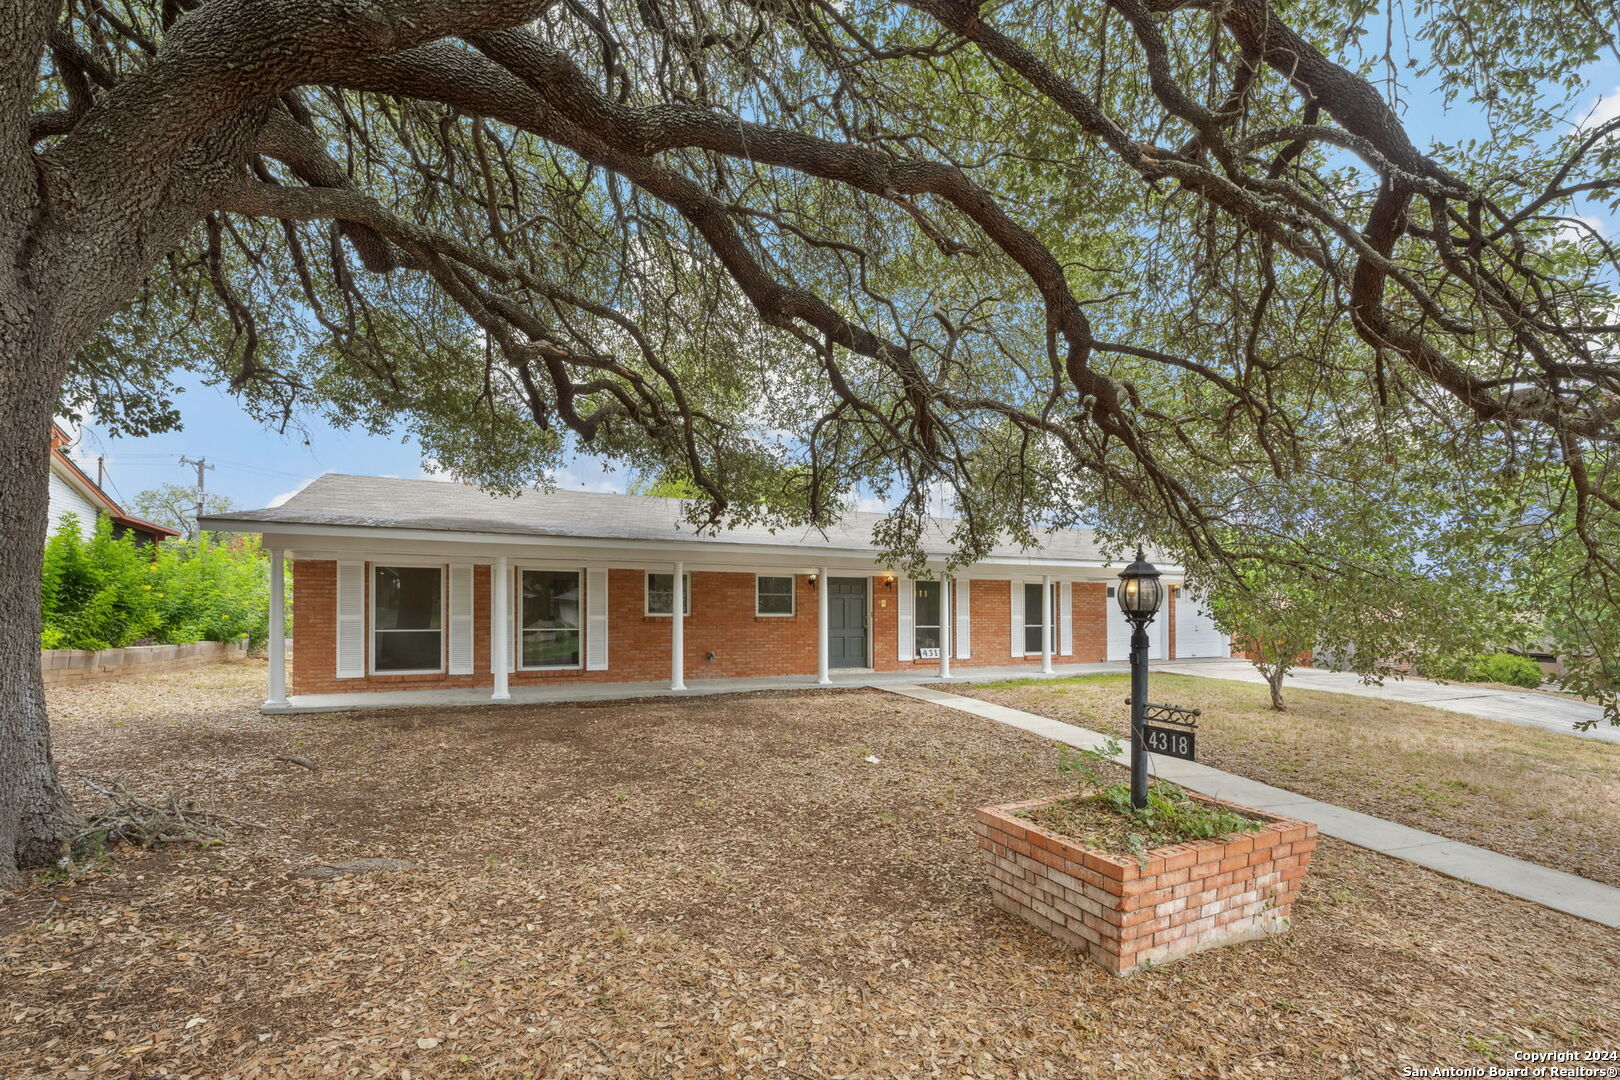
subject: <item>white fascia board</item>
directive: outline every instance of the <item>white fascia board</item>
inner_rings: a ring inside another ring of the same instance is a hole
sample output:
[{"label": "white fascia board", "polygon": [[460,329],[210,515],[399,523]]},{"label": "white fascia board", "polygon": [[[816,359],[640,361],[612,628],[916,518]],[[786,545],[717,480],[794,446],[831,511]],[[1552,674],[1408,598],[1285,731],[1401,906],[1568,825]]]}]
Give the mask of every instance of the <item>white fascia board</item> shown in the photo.
[{"label": "white fascia board", "polygon": [[[578,552],[588,552],[593,561],[602,561],[604,548],[616,552],[614,565],[655,567],[678,559],[695,565],[710,564],[714,569],[740,570],[750,565],[803,567],[799,572],[812,573],[823,564],[831,570],[869,574],[897,573],[878,564],[871,549],[809,547],[802,544],[760,544],[688,539],[657,540],[511,534],[364,526],[347,526],[202,518],[203,528],[262,532],[264,546],[293,549],[295,557],[310,558],[317,552],[443,555],[483,562],[500,555],[518,558],[579,558]],[[1097,579],[1118,575],[1114,565],[1094,560],[1041,559],[1035,555],[991,558],[954,571],[957,575],[990,577],[1035,569]],[[944,562],[940,559],[934,568],[943,573]],[[1166,568],[1167,573],[1179,574],[1179,568]]]}]

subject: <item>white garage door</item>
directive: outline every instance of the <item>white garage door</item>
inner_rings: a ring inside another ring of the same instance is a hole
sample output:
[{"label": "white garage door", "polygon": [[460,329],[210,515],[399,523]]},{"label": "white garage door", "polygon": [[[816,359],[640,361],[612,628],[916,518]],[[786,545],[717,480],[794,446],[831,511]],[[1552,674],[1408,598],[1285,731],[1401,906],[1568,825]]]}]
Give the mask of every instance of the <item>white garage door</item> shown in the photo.
[{"label": "white garage door", "polygon": [[[1107,660],[1112,661],[1129,661],[1131,627],[1119,610],[1114,587],[1110,586],[1107,590],[1106,608],[1107,642]],[[1164,659],[1167,640],[1167,621],[1162,612],[1148,628],[1150,661]]]},{"label": "white garage door", "polygon": [[1176,599],[1176,647],[1177,659],[1204,657],[1227,657],[1230,653],[1228,639],[1216,627],[1208,613],[1204,610],[1197,597],[1183,589],[1178,591]]}]

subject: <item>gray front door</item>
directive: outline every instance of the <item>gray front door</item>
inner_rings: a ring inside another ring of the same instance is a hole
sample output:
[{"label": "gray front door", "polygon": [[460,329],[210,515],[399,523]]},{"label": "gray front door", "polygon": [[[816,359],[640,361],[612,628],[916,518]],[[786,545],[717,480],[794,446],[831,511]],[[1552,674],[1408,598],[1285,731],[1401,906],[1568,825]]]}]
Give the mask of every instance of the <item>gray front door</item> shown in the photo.
[{"label": "gray front door", "polygon": [[829,578],[827,591],[828,611],[828,648],[829,668],[862,668],[868,666],[867,629],[867,578]]}]

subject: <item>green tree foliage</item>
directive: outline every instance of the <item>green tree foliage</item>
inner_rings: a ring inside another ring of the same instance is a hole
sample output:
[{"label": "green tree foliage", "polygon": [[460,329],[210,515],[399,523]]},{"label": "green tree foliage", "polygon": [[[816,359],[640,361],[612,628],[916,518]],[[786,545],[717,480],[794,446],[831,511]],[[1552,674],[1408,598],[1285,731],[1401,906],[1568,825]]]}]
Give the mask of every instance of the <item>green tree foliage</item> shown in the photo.
[{"label": "green tree foliage", "polygon": [[[1580,223],[1583,213],[1620,207],[1620,120],[1587,123],[1591,64],[1620,47],[1611,8],[1568,0],[1495,5],[1329,3],[909,2],[378,3],[379,18],[412,34],[361,45],[338,6],[138,3],[67,5],[41,62],[30,124],[43,174],[70,177],[77,206],[105,207],[106,239],[20,245],[18,252],[140,252],[143,264],[76,276],[118,282],[118,296],[58,306],[113,314],[75,325],[61,401],[129,432],[173,426],[178,369],[231,389],[258,419],[295,427],[301,414],[416,438],[432,463],[497,489],[547,481],[577,447],[648,477],[678,476],[696,519],[826,524],[858,488],[897,508],[875,535],[895,558],[917,560],[930,491],[950,492],[962,561],[1051,525],[1092,524],[1115,555],[1150,540],[1260,634],[1277,609],[1243,593],[1283,588],[1328,631],[1376,678],[1379,654],[1481,649],[1526,617],[1542,622],[1572,664],[1571,684],[1620,708],[1620,477],[1608,453],[1620,439],[1619,248]],[[1413,128],[1403,104],[1421,93],[1465,109],[1490,131],[1478,141]],[[132,210],[129,191],[162,192]]]},{"label": "green tree foliage", "polygon": [[699,499],[703,497],[703,493],[689,477],[676,472],[663,471],[638,475],[627,487],[627,494],[642,496],[687,499]]},{"label": "green tree foliage", "polygon": [[[174,529],[187,540],[195,539],[197,531],[197,503],[195,487],[170,483],[141,491],[133,499],[132,510],[136,515],[148,521]],[[224,513],[236,509],[234,500],[222,494],[206,493],[203,503],[204,514]]]},{"label": "green tree foliage", "polygon": [[263,646],[268,637],[268,563],[256,537],[233,538],[225,542],[211,536],[201,545],[194,541],[173,541],[155,545],[137,545],[130,536],[113,537],[110,519],[102,515],[92,538],[84,539],[70,514],[48,541],[45,552],[42,595],[44,648],[107,649],[141,643],[166,644],[247,639],[253,647]]}]

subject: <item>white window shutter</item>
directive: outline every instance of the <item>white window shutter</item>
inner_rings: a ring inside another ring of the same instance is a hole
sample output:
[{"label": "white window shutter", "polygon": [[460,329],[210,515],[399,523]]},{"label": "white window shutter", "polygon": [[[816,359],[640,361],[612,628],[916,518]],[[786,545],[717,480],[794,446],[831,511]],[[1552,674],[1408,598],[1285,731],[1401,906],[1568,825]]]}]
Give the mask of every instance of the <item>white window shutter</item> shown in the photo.
[{"label": "white window shutter", "polygon": [[469,564],[452,564],[449,568],[448,675],[468,675],[473,673],[473,566]]},{"label": "white window shutter", "polygon": [[365,562],[340,561],[337,565],[336,616],[336,678],[359,678],[365,675]]},{"label": "white window shutter", "polygon": [[587,584],[586,607],[587,625],[586,670],[608,670],[608,569],[586,569]]},{"label": "white window shutter", "polygon": [[1011,637],[1009,654],[1013,657],[1023,657],[1025,653],[1025,595],[1022,581],[1015,579],[1010,582]]},{"label": "white window shutter", "polygon": [[509,571],[507,585],[507,602],[505,606],[505,622],[501,630],[505,635],[506,647],[506,664],[508,673],[514,673],[517,669],[517,658],[522,645],[515,628],[519,625],[519,605],[522,593],[521,589],[522,569],[513,568]]},{"label": "white window shutter", "polygon": [[954,582],[954,601],[956,618],[954,640],[956,659],[971,659],[971,628],[970,605],[971,581],[962,577]]},{"label": "white window shutter", "polygon": [[914,658],[915,624],[914,608],[915,596],[914,583],[910,579],[901,578],[897,585],[898,659],[903,662],[910,661]]},{"label": "white window shutter", "polygon": [[1072,588],[1072,582],[1062,581],[1059,587],[1059,615],[1060,647],[1059,652],[1063,655],[1074,655],[1074,638]]}]

